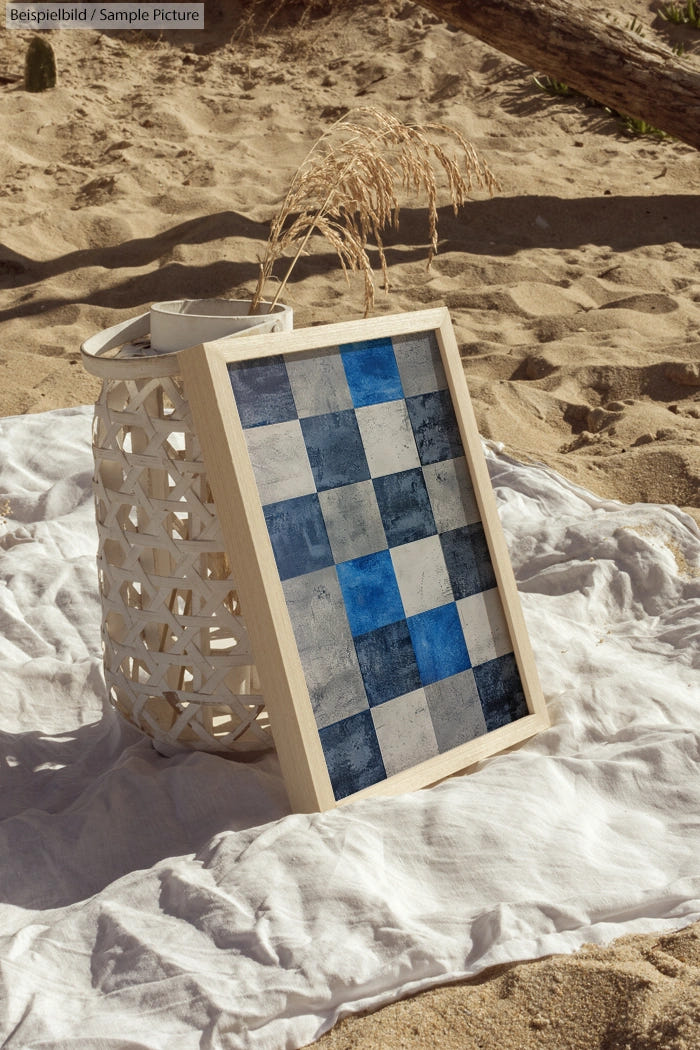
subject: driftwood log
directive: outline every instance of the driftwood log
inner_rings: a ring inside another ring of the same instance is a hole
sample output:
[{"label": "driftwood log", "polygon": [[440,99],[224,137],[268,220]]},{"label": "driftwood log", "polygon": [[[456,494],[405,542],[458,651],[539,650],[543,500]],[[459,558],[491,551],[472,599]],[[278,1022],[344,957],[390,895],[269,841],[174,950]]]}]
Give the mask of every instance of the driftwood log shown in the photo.
[{"label": "driftwood log", "polygon": [[700,72],[697,67],[662,45],[645,40],[640,34],[585,11],[586,5],[570,0],[418,0],[419,4],[453,26],[461,29],[539,72],[564,82],[572,88],[627,116],[638,118],[700,150]]}]

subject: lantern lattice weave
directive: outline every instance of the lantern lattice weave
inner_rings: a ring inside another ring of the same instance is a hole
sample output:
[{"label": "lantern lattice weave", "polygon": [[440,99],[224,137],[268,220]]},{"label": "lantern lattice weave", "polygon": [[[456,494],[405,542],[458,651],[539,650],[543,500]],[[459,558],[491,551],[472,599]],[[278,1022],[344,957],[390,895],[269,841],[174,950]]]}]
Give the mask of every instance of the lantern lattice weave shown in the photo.
[{"label": "lantern lattice weave", "polygon": [[[246,755],[274,746],[242,613],[192,419],[172,355],[131,362],[138,366],[124,372],[125,361],[100,361],[103,388],[95,407],[93,430],[94,487],[98,541],[98,573],[103,612],[102,623],[105,677],[111,703],[126,720],[153,738],[156,748],[167,754],[186,748]],[[116,375],[109,377],[110,363]]]}]

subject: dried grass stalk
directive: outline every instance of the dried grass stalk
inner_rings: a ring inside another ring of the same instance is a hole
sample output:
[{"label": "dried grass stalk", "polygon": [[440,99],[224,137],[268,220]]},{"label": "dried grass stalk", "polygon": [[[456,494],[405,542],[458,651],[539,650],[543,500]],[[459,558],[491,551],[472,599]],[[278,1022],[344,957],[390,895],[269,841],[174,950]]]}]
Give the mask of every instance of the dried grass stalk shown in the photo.
[{"label": "dried grass stalk", "polygon": [[[374,275],[367,248],[371,239],[377,249],[385,288],[389,289],[389,277],[381,232],[388,226],[398,227],[400,193],[427,197],[429,224],[428,267],[438,249],[438,174],[444,176],[455,215],[475,185],[492,193],[497,186],[496,179],[473,147],[460,133],[442,124],[408,125],[376,107],[359,107],[348,112],[318,140],[297,171],[271,228],[250,310],[255,314],[278,259],[293,255],[272,302],[277,303],[297,261],[315,233],[326,239],[337,255],[345,273],[356,272],[363,274],[365,317],[372,309],[375,293]],[[450,156],[434,137],[450,137],[458,146],[458,157]]]}]

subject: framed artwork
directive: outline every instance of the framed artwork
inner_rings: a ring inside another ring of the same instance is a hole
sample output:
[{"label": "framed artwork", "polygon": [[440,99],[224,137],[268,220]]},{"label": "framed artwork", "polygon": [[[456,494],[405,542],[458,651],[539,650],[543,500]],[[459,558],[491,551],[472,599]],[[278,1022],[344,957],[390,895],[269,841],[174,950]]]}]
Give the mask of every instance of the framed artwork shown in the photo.
[{"label": "framed artwork", "polygon": [[393,794],[426,786],[520,742],[547,726],[548,720],[448,310],[443,308],[272,334],[220,340],[181,352],[183,377],[262,686],[281,767],[294,810],[323,810],[368,795]]}]

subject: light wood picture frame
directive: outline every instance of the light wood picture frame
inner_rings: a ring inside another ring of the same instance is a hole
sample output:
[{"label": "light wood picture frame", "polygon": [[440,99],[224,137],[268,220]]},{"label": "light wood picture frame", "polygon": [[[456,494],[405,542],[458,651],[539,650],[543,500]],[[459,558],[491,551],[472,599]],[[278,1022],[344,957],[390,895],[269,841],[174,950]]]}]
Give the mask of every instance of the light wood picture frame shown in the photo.
[{"label": "light wood picture frame", "polygon": [[427,786],[529,738],[549,723],[455,337],[447,309],[442,308],[278,333],[218,340],[180,353],[183,377],[261,682],[278,757],[294,811],[324,810],[366,796],[400,793]]}]

